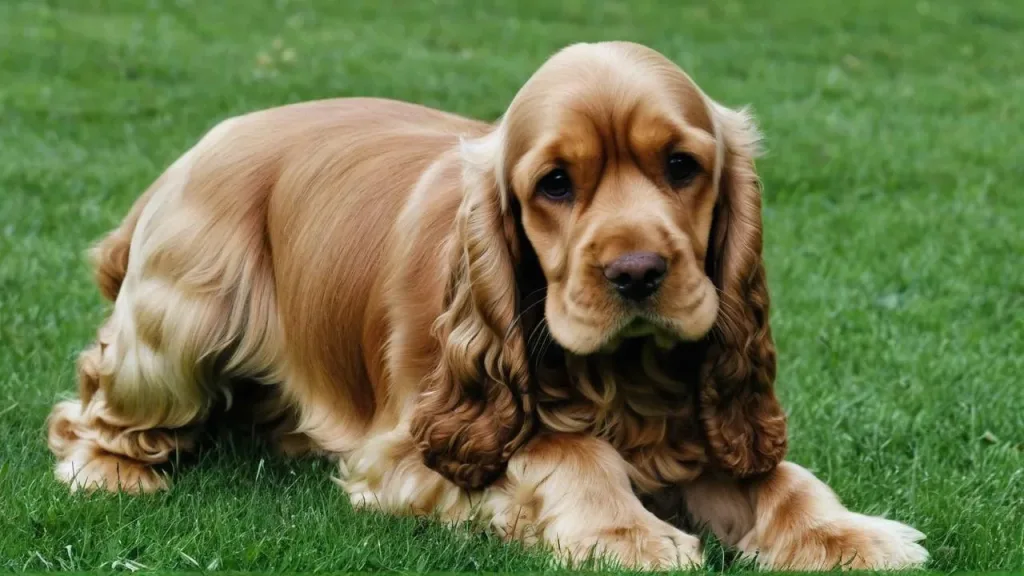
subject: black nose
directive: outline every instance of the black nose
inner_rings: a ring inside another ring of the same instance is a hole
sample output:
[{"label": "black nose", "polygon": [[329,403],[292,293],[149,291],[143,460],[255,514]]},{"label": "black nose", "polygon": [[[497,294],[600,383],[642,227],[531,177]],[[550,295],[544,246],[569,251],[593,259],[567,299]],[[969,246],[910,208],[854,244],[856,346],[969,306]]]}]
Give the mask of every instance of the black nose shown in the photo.
[{"label": "black nose", "polygon": [[631,252],[619,257],[604,268],[604,275],[615,287],[622,296],[631,300],[638,301],[648,298],[656,291],[664,278],[667,270],[667,264],[664,258],[652,252]]}]

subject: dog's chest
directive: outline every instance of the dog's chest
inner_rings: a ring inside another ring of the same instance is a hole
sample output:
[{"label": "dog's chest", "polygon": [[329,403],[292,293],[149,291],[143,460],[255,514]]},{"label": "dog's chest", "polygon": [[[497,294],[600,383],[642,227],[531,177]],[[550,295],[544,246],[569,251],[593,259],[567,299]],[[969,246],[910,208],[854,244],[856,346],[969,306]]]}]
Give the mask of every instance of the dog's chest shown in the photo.
[{"label": "dog's chest", "polygon": [[696,389],[692,384],[674,379],[639,359],[612,356],[599,358],[566,358],[566,372],[557,378],[541,379],[538,412],[543,427],[551,431],[571,433],[589,433],[606,440],[631,464],[631,480],[641,492],[654,492],[665,486],[691,481],[701,474],[707,461],[706,444],[699,419]]}]

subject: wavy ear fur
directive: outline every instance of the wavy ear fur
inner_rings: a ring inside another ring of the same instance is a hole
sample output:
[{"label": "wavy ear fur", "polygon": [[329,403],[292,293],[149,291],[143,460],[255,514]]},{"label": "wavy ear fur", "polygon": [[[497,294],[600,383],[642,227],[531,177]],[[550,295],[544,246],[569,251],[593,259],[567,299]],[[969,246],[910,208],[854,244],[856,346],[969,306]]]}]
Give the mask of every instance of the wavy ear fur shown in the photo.
[{"label": "wavy ear fur", "polygon": [[429,466],[467,490],[485,487],[503,473],[511,455],[528,440],[533,428],[529,367],[521,323],[516,321],[519,302],[516,267],[521,255],[516,222],[502,182],[502,154],[504,145],[500,128],[493,133],[463,145],[465,195],[458,212],[450,252],[450,274],[445,296],[445,309],[433,327],[440,346],[440,358],[435,370],[428,378],[412,424],[412,433]]},{"label": "wavy ear fur", "polygon": [[775,396],[776,354],[769,323],[769,296],[762,254],[761,187],[753,164],[758,151],[759,135],[750,116],[744,111],[731,110],[712,102],[711,107],[721,151],[718,203],[715,208],[706,270],[720,291],[721,303],[718,321],[708,338],[708,352],[701,373],[701,417],[713,458],[722,469],[738,478],[768,472],[784,459],[787,448],[786,417]]}]

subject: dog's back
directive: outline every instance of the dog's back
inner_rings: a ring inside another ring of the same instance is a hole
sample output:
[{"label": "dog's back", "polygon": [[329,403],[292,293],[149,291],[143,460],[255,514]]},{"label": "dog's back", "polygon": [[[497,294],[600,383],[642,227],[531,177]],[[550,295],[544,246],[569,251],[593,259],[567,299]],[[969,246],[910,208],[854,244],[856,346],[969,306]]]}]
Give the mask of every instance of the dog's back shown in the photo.
[{"label": "dog's back", "polygon": [[[281,397],[292,395],[323,412],[299,414],[302,426],[315,429],[328,450],[352,445],[371,420],[379,394],[372,379],[383,371],[365,363],[382,359],[364,346],[364,339],[386,318],[371,300],[382,287],[382,273],[395,223],[422,172],[440,155],[455,148],[461,135],[481,133],[481,123],[415,105],[379,99],[339,99],[303,103],[257,112],[221,122],[170,167],[141,195],[121,224],[97,244],[92,252],[97,284],[105,297],[116,302],[112,315],[99,331],[97,344],[83,353],[79,362],[80,401],[58,404],[50,420],[50,444],[59,457],[58,476],[74,485],[134,483],[147,490],[161,487],[165,481],[149,467],[191,442],[189,428],[207,419],[217,401],[231,396],[231,382],[240,379],[291,383]],[[263,409],[280,412],[280,403]]]}]

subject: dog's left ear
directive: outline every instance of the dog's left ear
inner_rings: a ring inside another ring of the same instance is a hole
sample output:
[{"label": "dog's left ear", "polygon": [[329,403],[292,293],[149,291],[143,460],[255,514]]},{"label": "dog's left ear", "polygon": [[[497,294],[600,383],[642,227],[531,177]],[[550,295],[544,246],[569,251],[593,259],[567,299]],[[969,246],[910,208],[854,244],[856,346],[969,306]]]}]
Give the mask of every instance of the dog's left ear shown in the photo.
[{"label": "dog's left ear", "polygon": [[769,295],[762,252],[761,186],[754,164],[758,151],[760,136],[749,113],[726,108],[709,100],[720,151],[717,165],[719,192],[710,236],[707,272],[722,296],[719,317],[708,339],[708,353],[701,371],[701,417],[713,458],[723,470],[737,477],[747,477],[769,471],[784,459],[787,448],[786,417],[775,396],[776,354],[769,322]]},{"label": "dog's left ear", "polygon": [[445,307],[434,328],[440,348],[439,362],[427,378],[410,429],[427,465],[466,489],[481,489],[503,474],[510,456],[530,438],[533,428],[530,376],[520,314],[520,294],[516,272],[521,256],[516,222],[502,173],[503,138],[500,127],[495,133],[464,143],[462,154],[464,195],[451,237]]}]

